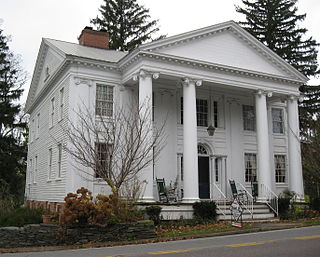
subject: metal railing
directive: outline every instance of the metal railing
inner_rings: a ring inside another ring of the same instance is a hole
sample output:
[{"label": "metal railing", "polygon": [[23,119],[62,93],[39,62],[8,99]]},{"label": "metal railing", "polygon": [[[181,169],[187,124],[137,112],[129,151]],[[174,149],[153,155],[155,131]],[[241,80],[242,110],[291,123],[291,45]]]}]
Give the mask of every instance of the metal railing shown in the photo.
[{"label": "metal railing", "polygon": [[261,195],[264,199],[265,197],[265,202],[272,211],[278,216],[278,197],[268,186],[264,184],[260,184]]},{"label": "metal railing", "polygon": [[241,202],[242,206],[243,207],[251,214],[252,220],[253,218],[254,201],[254,198],[251,193],[249,193],[246,189],[241,183],[237,182],[237,189],[239,185],[240,186],[242,191],[245,191],[246,193],[247,199],[245,201]]},{"label": "metal railing", "polygon": [[[216,203],[216,206],[219,211],[224,215],[224,218],[226,218],[226,212],[227,208],[226,206],[227,198],[226,196],[221,190],[215,183],[212,184],[215,185],[211,188],[213,188],[213,197]],[[217,192],[217,194],[214,194],[214,192]]]}]

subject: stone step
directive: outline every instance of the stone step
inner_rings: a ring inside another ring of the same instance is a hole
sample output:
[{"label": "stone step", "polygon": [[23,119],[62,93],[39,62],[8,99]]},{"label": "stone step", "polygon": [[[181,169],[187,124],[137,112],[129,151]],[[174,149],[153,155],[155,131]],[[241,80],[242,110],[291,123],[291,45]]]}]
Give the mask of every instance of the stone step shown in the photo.
[{"label": "stone step", "polygon": [[[251,215],[252,214],[244,214],[242,215],[242,219],[247,221],[252,220],[258,221],[265,220],[273,219],[275,218],[273,213],[262,213],[260,214],[253,214],[253,218]],[[219,214],[217,218],[220,221],[227,220],[231,220],[231,214],[227,214],[225,215]]]}]

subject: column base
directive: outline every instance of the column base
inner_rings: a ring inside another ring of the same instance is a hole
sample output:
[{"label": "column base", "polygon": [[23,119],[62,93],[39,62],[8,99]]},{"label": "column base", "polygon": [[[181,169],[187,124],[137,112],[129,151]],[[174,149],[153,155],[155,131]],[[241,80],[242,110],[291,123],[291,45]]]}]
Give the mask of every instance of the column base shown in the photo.
[{"label": "column base", "polygon": [[144,197],[140,199],[137,201],[140,203],[155,203],[155,201],[154,197]]},{"label": "column base", "polygon": [[182,203],[192,204],[193,203],[198,202],[201,200],[198,198],[183,198],[182,201]]}]

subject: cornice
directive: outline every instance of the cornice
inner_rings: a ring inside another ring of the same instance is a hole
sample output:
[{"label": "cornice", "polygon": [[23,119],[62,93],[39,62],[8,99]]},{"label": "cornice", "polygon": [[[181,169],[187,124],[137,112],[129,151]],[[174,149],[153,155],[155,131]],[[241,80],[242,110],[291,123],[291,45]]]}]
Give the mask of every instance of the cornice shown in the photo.
[{"label": "cornice", "polygon": [[293,84],[299,86],[304,84],[304,82],[298,79],[289,78],[260,72],[254,72],[245,69],[224,65],[202,61],[170,55],[146,51],[137,52],[124,62],[119,64],[119,68],[122,72],[128,68],[129,66],[138,61],[145,58],[152,59],[156,61],[176,64],[184,66],[195,67],[205,70],[210,70],[219,72],[223,72],[231,74],[240,75],[245,77],[262,79],[284,83],[288,83]]}]

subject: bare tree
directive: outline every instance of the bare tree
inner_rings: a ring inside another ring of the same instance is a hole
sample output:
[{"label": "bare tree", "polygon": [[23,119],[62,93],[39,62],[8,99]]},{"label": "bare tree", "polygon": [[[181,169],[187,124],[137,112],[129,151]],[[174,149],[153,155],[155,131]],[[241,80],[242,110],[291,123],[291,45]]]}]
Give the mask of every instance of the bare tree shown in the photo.
[{"label": "bare tree", "polygon": [[140,105],[140,108],[134,108],[120,109],[114,112],[112,118],[108,118],[103,116],[98,116],[93,113],[86,107],[82,107],[83,111],[76,112],[76,122],[69,121],[68,129],[65,130],[69,143],[65,149],[75,160],[79,164],[90,169],[89,175],[94,177],[103,179],[110,187],[114,196],[119,197],[121,186],[126,186],[138,177],[138,173],[148,166],[152,164],[163,148],[165,143],[164,129],[165,121],[160,125],[155,126],[151,120],[151,110],[146,110],[145,105]]}]

